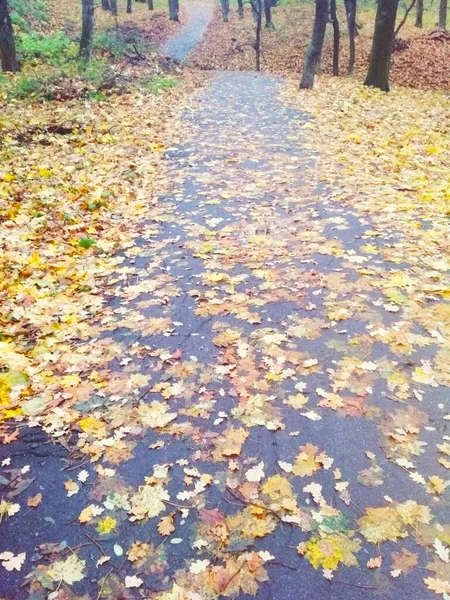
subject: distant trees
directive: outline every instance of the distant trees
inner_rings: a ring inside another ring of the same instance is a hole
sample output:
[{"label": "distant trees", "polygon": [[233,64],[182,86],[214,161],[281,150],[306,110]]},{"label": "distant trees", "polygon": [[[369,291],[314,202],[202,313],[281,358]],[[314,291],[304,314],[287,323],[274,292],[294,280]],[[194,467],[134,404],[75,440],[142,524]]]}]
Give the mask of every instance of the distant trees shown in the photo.
[{"label": "distant trees", "polygon": [[314,81],[315,74],[320,62],[326,28],[329,16],[329,5],[328,0],[316,0],[315,13],[312,37],[306,52],[302,77],[300,83],[300,89],[312,89]]},{"label": "distant trees", "polygon": [[372,86],[380,89],[384,91],[389,91],[389,79],[391,56],[393,48],[396,18],[399,0],[378,0],[378,5],[368,73],[364,83],[367,86]]},{"label": "distant trees", "polygon": [[19,71],[19,65],[17,57],[16,49],[12,26],[9,10],[8,1],[6,0],[0,0],[0,60],[3,71],[14,72]]},{"label": "distant trees", "polygon": [[79,56],[88,61],[91,59],[93,47],[94,23],[94,0],[81,0],[82,4],[82,29],[79,48]]},{"label": "distant trees", "polygon": [[340,41],[340,29],[338,17],[337,18],[336,0],[330,0],[330,16],[332,24],[333,30],[333,75],[338,77],[339,73],[339,63]]}]

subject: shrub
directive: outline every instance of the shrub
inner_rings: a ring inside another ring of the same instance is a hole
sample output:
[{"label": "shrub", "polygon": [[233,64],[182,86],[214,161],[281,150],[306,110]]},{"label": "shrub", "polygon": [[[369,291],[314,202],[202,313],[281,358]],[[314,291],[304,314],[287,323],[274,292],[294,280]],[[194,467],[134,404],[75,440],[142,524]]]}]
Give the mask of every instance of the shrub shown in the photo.
[{"label": "shrub", "polygon": [[52,35],[47,36],[37,33],[26,33],[19,37],[18,44],[18,50],[25,59],[36,58],[46,61],[54,65],[59,65],[68,59],[76,55],[77,51],[77,45],[71,40],[67,34],[59,32]]}]

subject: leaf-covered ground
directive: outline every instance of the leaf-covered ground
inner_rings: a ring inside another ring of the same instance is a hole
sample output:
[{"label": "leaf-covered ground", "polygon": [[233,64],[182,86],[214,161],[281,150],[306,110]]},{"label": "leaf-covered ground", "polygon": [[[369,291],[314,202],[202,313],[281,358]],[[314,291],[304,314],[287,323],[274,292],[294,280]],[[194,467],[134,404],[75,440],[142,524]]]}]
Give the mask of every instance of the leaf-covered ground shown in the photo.
[{"label": "leaf-covered ground", "polygon": [[450,384],[449,221],[449,119],[443,94],[397,90],[388,96],[342,81],[321,79],[318,91],[299,94],[293,86],[264,75],[220,73],[191,101],[182,87],[154,96],[137,93],[90,105],[78,123],[81,101],[50,106],[56,124],[67,123],[67,130],[50,130],[48,113],[19,130],[8,120],[0,193],[2,208],[1,366],[0,587],[2,597],[35,600],[100,599],[208,600],[253,594],[260,600],[294,598],[448,598],[450,594],[450,537],[448,477],[450,450],[448,397]]}]

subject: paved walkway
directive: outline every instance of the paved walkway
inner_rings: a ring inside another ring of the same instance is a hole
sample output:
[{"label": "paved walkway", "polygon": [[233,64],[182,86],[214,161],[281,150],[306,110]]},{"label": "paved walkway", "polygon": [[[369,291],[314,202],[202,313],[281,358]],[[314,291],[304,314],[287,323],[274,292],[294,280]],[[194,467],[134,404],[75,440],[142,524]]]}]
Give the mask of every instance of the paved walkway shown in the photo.
[{"label": "paved walkway", "polygon": [[[433,598],[423,583],[430,546],[423,540],[439,536],[431,515],[445,525],[446,502],[419,480],[436,474],[445,479],[445,468],[437,462],[436,444],[446,432],[435,427],[448,393],[442,385],[421,383],[416,368],[434,357],[439,342],[419,323],[411,335],[423,337],[420,353],[404,354],[404,333],[396,337],[404,310],[385,298],[365,270],[401,277],[412,265],[381,262],[376,249],[391,246],[394,232],[381,236],[368,216],[332,201],[314,178],[314,158],[302,142],[306,115],[282,105],[278,97],[279,80],[250,73],[217,73],[183,121],[180,145],[167,151],[166,168],[173,189],[161,199],[143,235],[126,254],[122,272],[93,339],[80,344],[80,355],[96,356],[98,369],[107,368],[114,372],[112,389],[71,407],[80,411],[79,452],[68,455],[63,448],[49,446],[38,428],[30,428],[21,439],[0,452],[17,469],[29,468],[35,479],[28,489],[29,495],[44,493],[38,509],[22,507],[20,519],[11,517],[2,526],[1,548],[28,554],[23,570],[1,571],[0,596],[7,598],[44,598],[52,590],[62,590],[55,598],[137,598],[141,596],[161,600],[199,600],[251,593],[259,600]],[[127,393],[126,382],[140,378],[140,395]],[[367,561],[382,556],[382,568],[366,568]]]}]

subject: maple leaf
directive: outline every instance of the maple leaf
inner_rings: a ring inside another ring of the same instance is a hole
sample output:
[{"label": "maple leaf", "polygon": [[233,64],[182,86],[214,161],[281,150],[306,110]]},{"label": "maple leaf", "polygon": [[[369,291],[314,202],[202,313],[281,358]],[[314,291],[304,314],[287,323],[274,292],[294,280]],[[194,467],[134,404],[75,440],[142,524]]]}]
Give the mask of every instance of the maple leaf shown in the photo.
[{"label": "maple leaf", "polygon": [[130,516],[130,521],[135,521],[156,516],[165,509],[164,501],[169,501],[170,499],[169,493],[160,485],[150,486],[152,485],[140,486],[138,493],[132,498],[132,506],[129,512]]},{"label": "maple leaf", "polygon": [[11,571],[15,570],[20,571],[26,558],[26,553],[22,553],[15,555],[11,552],[6,551],[1,553],[0,554],[0,559],[2,565],[6,570]]},{"label": "maple leaf", "polygon": [[140,587],[143,583],[143,580],[138,577],[135,575],[131,576],[126,576],[125,579],[125,587],[128,588],[136,588]]},{"label": "maple leaf", "polygon": [[29,507],[36,508],[38,507],[42,500],[42,493],[38,493],[34,496],[30,496],[27,500],[27,504]]},{"label": "maple leaf", "polygon": [[158,524],[158,532],[163,536],[167,536],[171,534],[175,529],[174,522],[174,515],[172,514],[161,519]]},{"label": "maple leaf", "polygon": [[391,556],[393,561],[392,564],[392,568],[395,570],[400,570],[401,572],[406,574],[410,570],[417,565],[418,561],[418,557],[417,553],[414,553],[403,547],[400,552],[392,552]]},{"label": "maple leaf", "polygon": [[117,525],[117,521],[114,517],[107,516],[106,517],[99,521],[98,525],[97,526],[97,532],[102,535],[106,535],[110,533],[115,529]]},{"label": "maple leaf", "polygon": [[80,559],[72,553],[67,559],[54,562],[47,571],[47,575],[54,581],[58,582],[62,581],[70,585],[82,580],[84,577],[84,572],[86,561]]}]

